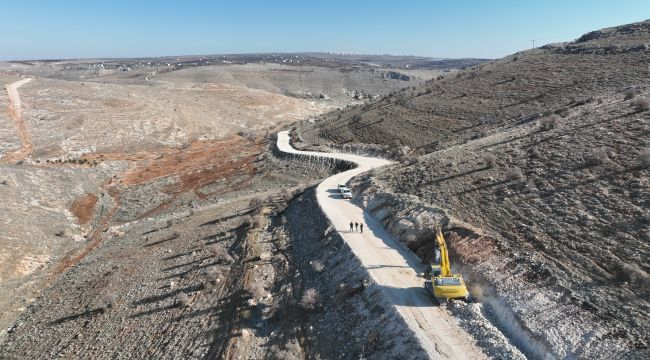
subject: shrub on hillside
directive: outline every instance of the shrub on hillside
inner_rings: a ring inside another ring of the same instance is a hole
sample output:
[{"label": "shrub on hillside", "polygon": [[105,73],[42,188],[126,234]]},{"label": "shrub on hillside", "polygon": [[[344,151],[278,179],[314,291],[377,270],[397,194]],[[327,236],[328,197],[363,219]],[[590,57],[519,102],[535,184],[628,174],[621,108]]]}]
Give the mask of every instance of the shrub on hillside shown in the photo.
[{"label": "shrub on hillside", "polygon": [[518,181],[523,179],[525,177],[520,169],[515,167],[516,168],[510,168],[506,171],[505,175],[507,180],[511,180]]},{"label": "shrub on hillside", "polygon": [[220,269],[214,266],[210,266],[212,267],[207,268],[205,272],[206,282],[207,286],[206,287],[216,286],[217,284],[221,282],[222,275]]},{"label": "shrub on hillside", "polygon": [[227,262],[229,263],[233,261],[232,257],[230,255],[227,251],[227,250],[221,247],[217,244],[212,244],[209,248],[210,253],[218,260],[216,261],[222,261]]},{"label": "shrub on hillside", "polygon": [[636,95],[636,91],[633,89],[629,89],[624,92],[624,100],[628,100],[633,99]]},{"label": "shrub on hillside", "polygon": [[188,307],[191,303],[191,301],[189,297],[186,293],[182,292],[181,292],[176,296],[177,304],[180,307]]},{"label": "shrub on hillside", "polygon": [[325,267],[322,262],[318,260],[314,260],[311,264],[312,267],[315,272],[320,273],[324,270]]},{"label": "shrub on hillside", "polygon": [[558,122],[558,118],[557,115],[551,115],[540,119],[539,123],[541,132],[542,131],[548,131],[556,127]]},{"label": "shrub on hillside", "polygon": [[317,310],[320,306],[320,296],[318,292],[315,288],[308,288],[304,293],[301,299],[300,304],[304,309],[309,311],[313,311]]},{"label": "shrub on hillside", "polygon": [[492,168],[496,167],[497,163],[497,159],[495,155],[491,154],[488,153],[483,156],[483,162],[488,168]]},{"label": "shrub on hillside", "polygon": [[111,293],[106,295],[105,295],[103,299],[104,308],[107,309],[111,308],[115,308],[117,304],[117,298],[115,294]]},{"label": "shrub on hillside", "polygon": [[266,222],[263,216],[259,215],[255,217],[253,223],[253,227],[257,229],[262,229],[266,226]]},{"label": "shrub on hillside", "polygon": [[649,99],[645,97],[643,98],[638,98],[633,100],[630,104],[630,106],[634,108],[635,110],[639,112],[646,111],[650,110],[650,99]]},{"label": "shrub on hillside", "polygon": [[606,149],[602,148],[600,148],[592,151],[592,152],[587,159],[587,164],[593,166],[601,165],[602,164],[606,163],[609,159],[608,153],[607,153]]}]

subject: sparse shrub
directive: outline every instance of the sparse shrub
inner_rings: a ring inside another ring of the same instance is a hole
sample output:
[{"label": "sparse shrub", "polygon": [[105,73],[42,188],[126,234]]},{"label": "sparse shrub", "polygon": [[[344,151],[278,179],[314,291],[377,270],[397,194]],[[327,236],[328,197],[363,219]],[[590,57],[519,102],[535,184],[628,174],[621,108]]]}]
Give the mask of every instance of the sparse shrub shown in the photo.
[{"label": "sparse shrub", "polygon": [[311,262],[311,266],[315,272],[320,273],[324,270],[325,267],[322,262],[318,260],[313,260],[315,261]]},{"label": "sparse shrub", "polygon": [[629,89],[624,92],[624,100],[628,100],[633,99],[636,95],[636,91],[633,89]]},{"label": "sparse shrub", "polygon": [[639,112],[646,111],[650,110],[650,99],[643,97],[645,98],[638,98],[633,100],[630,104],[630,106],[634,108],[635,110]]},{"label": "sparse shrub", "polygon": [[510,168],[506,171],[505,175],[507,180],[517,181],[521,180],[525,177],[520,169],[515,167],[516,168]]},{"label": "sparse shrub", "polygon": [[218,260],[216,261],[224,261],[229,263],[233,261],[232,257],[227,251],[227,250],[221,247],[217,244],[212,244],[209,248],[210,253]]},{"label": "sparse shrub", "polygon": [[64,236],[65,235],[65,231],[64,229],[61,229],[57,230],[54,234],[55,236],[60,237]]},{"label": "sparse shrub", "polygon": [[587,164],[590,165],[595,166],[600,165],[606,163],[609,159],[606,149],[602,148],[600,148],[592,151],[587,160]]},{"label": "sparse shrub", "polygon": [[249,208],[258,210],[257,209],[261,208],[262,202],[263,201],[259,198],[252,198],[249,203]]},{"label": "sparse shrub", "polygon": [[288,189],[284,189],[281,193],[281,197],[284,202],[290,202],[293,197],[292,193]]},{"label": "sparse shrub", "polygon": [[254,228],[262,230],[266,225],[266,223],[264,219],[261,215],[254,217],[254,221],[253,224]]},{"label": "sparse shrub", "polygon": [[221,272],[218,267],[212,266],[208,268],[207,268],[205,272],[206,282],[207,287],[215,286],[222,281],[222,276]]},{"label": "sparse shrub", "polygon": [[242,218],[242,226],[247,226],[247,227],[251,226],[254,223],[253,218],[249,215],[247,215]]},{"label": "sparse shrub", "polygon": [[181,292],[176,296],[177,304],[180,307],[188,307],[191,303],[191,301],[189,297],[186,293],[182,292]]},{"label": "sparse shrub", "polygon": [[293,341],[286,344],[284,349],[277,351],[274,355],[274,360],[293,360],[301,358],[301,349],[298,343]]},{"label": "sparse shrub", "polygon": [[495,155],[491,154],[488,153],[483,156],[483,162],[488,168],[492,168],[496,167],[497,163],[497,159]]},{"label": "sparse shrub", "polygon": [[265,289],[262,285],[257,282],[252,282],[247,289],[250,295],[256,300],[262,299],[267,293]]},{"label": "sparse shrub", "polygon": [[114,308],[117,306],[117,298],[114,293],[113,295],[112,293],[104,296],[103,300],[103,304],[105,309]]},{"label": "sparse shrub", "polygon": [[556,127],[558,122],[558,118],[557,115],[550,115],[539,120],[540,130],[543,131],[548,131]]},{"label": "sparse shrub", "polygon": [[320,296],[318,292],[315,288],[308,288],[304,293],[301,299],[300,304],[305,310],[312,311],[316,311],[320,306]]}]

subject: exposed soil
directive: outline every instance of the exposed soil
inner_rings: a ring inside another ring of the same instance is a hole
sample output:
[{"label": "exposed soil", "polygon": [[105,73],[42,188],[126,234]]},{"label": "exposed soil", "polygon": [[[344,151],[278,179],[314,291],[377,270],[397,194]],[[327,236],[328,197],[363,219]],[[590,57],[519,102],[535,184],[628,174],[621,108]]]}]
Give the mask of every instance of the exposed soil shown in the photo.
[{"label": "exposed soil", "polygon": [[88,223],[95,214],[95,207],[98,201],[97,195],[93,193],[89,193],[74,201],[72,205],[70,211],[79,219],[79,223],[83,225]]}]

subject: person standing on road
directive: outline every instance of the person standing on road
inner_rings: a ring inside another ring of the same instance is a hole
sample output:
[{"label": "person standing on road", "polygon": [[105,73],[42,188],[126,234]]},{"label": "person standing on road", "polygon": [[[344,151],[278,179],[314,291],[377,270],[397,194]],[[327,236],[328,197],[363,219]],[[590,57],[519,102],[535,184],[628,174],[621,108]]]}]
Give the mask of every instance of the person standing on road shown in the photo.
[{"label": "person standing on road", "polygon": [[355,222],[355,231],[358,230],[359,224],[358,222]]},{"label": "person standing on road", "polygon": [[363,233],[363,223],[361,223],[359,224],[360,230],[360,232]]},{"label": "person standing on road", "polygon": [[353,226],[354,226],[353,222],[350,222],[350,232],[354,231],[353,230]]}]

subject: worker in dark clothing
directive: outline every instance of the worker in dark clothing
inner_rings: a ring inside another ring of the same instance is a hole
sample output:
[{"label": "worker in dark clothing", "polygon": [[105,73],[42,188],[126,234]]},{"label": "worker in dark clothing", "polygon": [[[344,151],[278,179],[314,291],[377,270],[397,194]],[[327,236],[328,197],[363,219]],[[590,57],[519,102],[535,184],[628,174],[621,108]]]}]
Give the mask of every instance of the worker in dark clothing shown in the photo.
[{"label": "worker in dark clothing", "polygon": [[355,230],[358,230],[359,224],[358,222],[355,222]]},{"label": "worker in dark clothing", "polygon": [[360,232],[363,233],[363,226],[362,222],[359,226],[360,228]]},{"label": "worker in dark clothing", "polygon": [[353,226],[354,226],[353,222],[350,222],[350,232],[354,231],[353,230]]}]

